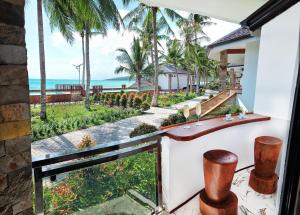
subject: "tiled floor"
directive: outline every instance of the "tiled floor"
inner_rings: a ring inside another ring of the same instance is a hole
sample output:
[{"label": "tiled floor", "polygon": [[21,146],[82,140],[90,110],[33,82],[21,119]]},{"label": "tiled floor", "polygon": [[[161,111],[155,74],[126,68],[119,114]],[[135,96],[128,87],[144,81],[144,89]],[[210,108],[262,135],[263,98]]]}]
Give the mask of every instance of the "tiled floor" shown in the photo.
[{"label": "tiled floor", "polygon": [[[238,214],[241,215],[275,215],[276,194],[269,195],[265,195],[257,193],[251,188],[248,186],[248,182],[250,174],[251,168],[244,170],[235,174],[232,185],[231,190],[237,195],[239,203],[238,204],[239,209]],[[174,215],[200,215],[199,208],[199,196],[197,196],[189,202],[184,206],[175,212]]]}]

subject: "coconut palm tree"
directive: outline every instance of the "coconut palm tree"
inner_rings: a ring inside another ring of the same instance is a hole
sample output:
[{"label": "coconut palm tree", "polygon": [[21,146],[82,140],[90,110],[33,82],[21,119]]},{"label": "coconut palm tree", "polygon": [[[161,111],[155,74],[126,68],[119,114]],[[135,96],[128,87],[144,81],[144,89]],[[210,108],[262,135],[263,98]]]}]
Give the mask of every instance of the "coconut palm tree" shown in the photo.
[{"label": "coconut palm tree", "polygon": [[43,0],[37,0],[37,10],[38,28],[39,48],[39,56],[40,68],[41,88],[41,95],[40,100],[41,106],[40,115],[40,119],[43,120],[43,121],[47,119],[46,110],[46,77],[45,60],[44,41],[43,19],[42,1]]},{"label": "coconut palm tree", "polygon": [[199,72],[199,70],[203,72],[202,73],[203,77],[206,70],[207,63],[207,59],[208,60],[205,48],[204,48],[197,44],[191,46],[189,50],[188,57],[192,68],[195,72],[196,86],[196,93],[199,94],[199,89],[201,76],[201,72]]},{"label": "coconut palm tree", "polygon": [[[159,64],[158,48],[157,43],[158,45],[157,30],[157,23],[163,26],[167,34],[174,34],[174,33],[168,22],[168,18],[172,21],[183,19],[182,16],[173,10],[167,8],[163,9],[156,7],[151,7],[141,3],[132,10],[124,17],[124,21],[130,23],[127,25],[132,26],[137,25],[146,22],[151,23],[147,19],[152,21],[151,25],[153,33],[152,38],[153,47],[154,75],[154,83],[155,87],[154,91],[151,106],[158,106],[158,99],[159,91],[158,86]],[[123,0],[123,4],[127,5],[133,0]]]},{"label": "coconut palm tree", "polygon": [[162,56],[164,56],[164,62],[167,63],[171,64],[175,66],[175,69],[177,81],[177,91],[179,91],[179,79],[178,70],[177,68],[180,64],[182,60],[183,54],[183,50],[182,46],[178,40],[173,40],[168,43],[170,44],[167,44],[168,49],[167,50],[167,54]]},{"label": "coconut palm tree", "polygon": [[112,27],[119,31],[122,20],[118,10],[113,0],[76,0],[78,1],[70,0],[44,0],[47,1],[47,8],[49,12],[50,22],[53,26],[58,27],[67,40],[68,41],[72,42],[74,33],[75,32],[79,32],[81,36],[83,48],[82,47],[83,57],[83,61],[86,74],[86,98],[85,105],[87,109],[90,109],[90,102],[89,98],[90,94],[90,66],[89,45],[90,39],[93,35],[97,34],[106,35],[108,27]]},{"label": "coconut palm tree", "polygon": [[141,91],[141,79],[143,75],[143,73],[148,73],[152,66],[147,63],[147,55],[146,51],[142,48],[139,38],[134,38],[131,47],[130,53],[125,49],[121,48],[117,50],[120,54],[121,55],[118,55],[116,59],[120,64],[120,66],[115,69],[115,73],[118,74],[125,72],[129,74],[131,78],[135,78],[138,86],[138,91]]},{"label": "coconut palm tree", "polygon": [[196,79],[196,88],[198,93],[199,87],[199,77],[200,79],[199,70],[199,65],[195,63],[193,67],[193,63],[195,60],[193,54],[195,54],[195,51],[193,46],[197,45],[200,41],[206,40],[210,40],[209,39],[203,30],[203,26],[206,25],[210,25],[211,23],[208,17],[201,16],[196,14],[190,14],[188,18],[187,19],[183,19],[178,21],[177,24],[180,28],[180,34],[183,39],[184,48],[185,64],[188,69],[188,73],[187,84],[186,94],[188,94],[190,82],[189,78],[190,74],[189,71],[193,71],[195,75]]}]

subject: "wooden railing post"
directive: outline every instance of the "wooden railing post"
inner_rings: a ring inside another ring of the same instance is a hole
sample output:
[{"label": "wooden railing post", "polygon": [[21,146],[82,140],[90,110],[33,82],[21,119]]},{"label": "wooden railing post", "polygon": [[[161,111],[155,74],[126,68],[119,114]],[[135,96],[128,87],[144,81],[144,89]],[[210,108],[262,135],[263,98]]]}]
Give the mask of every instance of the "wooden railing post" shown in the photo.
[{"label": "wooden railing post", "polygon": [[43,197],[43,186],[42,171],[42,167],[36,167],[38,168],[34,168],[34,173],[35,191],[35,211],[37,215],[44,215]]}]

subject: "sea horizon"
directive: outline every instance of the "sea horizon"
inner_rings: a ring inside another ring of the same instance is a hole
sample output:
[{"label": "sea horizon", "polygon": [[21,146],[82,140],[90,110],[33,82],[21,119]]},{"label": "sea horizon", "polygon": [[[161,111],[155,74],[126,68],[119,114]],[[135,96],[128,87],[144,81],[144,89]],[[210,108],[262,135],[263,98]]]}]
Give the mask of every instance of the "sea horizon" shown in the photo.
[{"label": "sea horizon", "polygon": [[[91,80],[91,86],[97,85],[101,85],[105,88],[119,88],[123,85],[125,84],[127,87],[131,85],[135,82],[134,80],[124,79],[123,80],[121,76],[120,78],[122,79],[113,79],[95,80]],[[55,89],[55,85],[58,84],[81,84],[81,81],[73,79],[47,79],[46,82],[46,89]],[[40,88],[40,79],[32,78],[30,78],[29,81],[29,89],[32,90],[39,90]]]}]

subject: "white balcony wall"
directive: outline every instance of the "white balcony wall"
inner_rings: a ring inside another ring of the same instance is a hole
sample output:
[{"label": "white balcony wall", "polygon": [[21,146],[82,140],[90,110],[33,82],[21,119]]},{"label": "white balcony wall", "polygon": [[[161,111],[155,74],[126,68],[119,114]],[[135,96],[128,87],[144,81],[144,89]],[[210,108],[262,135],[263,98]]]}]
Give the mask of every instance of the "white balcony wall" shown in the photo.
[{"label": "white balcony wall", "polygon": [[[285,135],[287,136],[290,122],[293,105],[296,82],[298,74],[299,60],[299,39],[300,17],[300,3],[298,3],[263,26],[261,30],[261,35],[259,52],[258,69],[257,75],[254,108],[255,113],[266,115],[282,121],[282,129],[287,131]],[[286,140],[283,146],[283,157],[281,157],[280,169],[284,169],[286,149]],[[279,185],[282,184],[283,175],[283,171],[280,171],[279,180]],[[280,199],[281,186],[280,186],[277,194],[277,203]],[[278,203],[276,211],[276,215],[278,212]]]},{"label": "white balcony wall", "polygon": [[248,111],[252,112],[254,108],[255,89],[256,85],[257,71],[258,58],[259,46],[259,41],[254,41],[246,44],[245,53],[244,67],[243,76],[241,80],[242,89],[243,89],[242,93],[239,97],[247,109]]},{"label": "white balcony wall", "polygon": [[[203,161],[203,155],[206,151],[214,149],[223,149],[228,150],[238,155],[239,159],[237,170],[254,164],[254,141],[255,137],[263,135],[270,135],[285,139],[287,131],[287,125],[282,124],[282,120],[271,120],[269,121],[252,123],[243,125],[236,126],[217,131],[190,141],[176,141],[165,136],[162,141],[162,161],[163,197],[166,206],[169,212],[188,199],[200,190],[204,188]],[[194,208],[198,208],[196,204]]]}]

